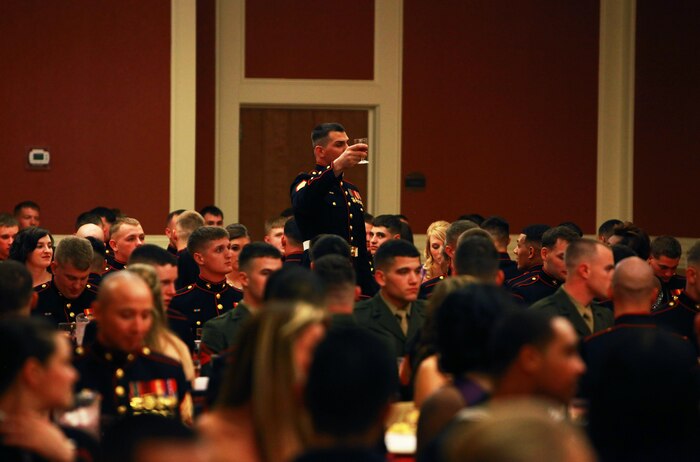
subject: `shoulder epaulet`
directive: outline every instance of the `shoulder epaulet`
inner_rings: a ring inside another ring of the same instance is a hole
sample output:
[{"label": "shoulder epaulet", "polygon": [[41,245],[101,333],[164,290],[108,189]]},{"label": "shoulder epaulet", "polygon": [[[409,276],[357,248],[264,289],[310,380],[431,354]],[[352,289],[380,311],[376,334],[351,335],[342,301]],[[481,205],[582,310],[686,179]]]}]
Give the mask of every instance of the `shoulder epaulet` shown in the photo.
[{"label": "shoulder epaulet", "polygon": [[50,287],[51,286],[51,282],[47,282],[49,283],[44,283],[34,287],[34,290],[39,293],[44,291]]},{"label": "shoulder epaulet", "polygon": [[190,285],[183,287],[177,291],[176,292],[174,296],[175,297],[185,294],[192,291],[196,286],[196,284],[190,284]]}]

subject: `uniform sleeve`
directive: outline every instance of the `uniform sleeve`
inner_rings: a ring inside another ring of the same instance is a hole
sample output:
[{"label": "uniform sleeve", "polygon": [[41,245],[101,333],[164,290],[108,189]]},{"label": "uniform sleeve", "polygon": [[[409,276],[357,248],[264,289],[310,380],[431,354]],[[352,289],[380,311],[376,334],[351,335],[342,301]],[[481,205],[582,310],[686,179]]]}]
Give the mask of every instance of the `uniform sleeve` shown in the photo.
[{"label": "uniform sleeve", "polygon": [[307,174],[299,175],[295,180],[291,187],[291,198],[293,209],[297,212],[305,213],[313,212],[319,201],[321,201],[337,181],[336,177],[330,165],[325,170],[313,172],[311,175]]},{"label": "uniform sleeve", "polygon": [[[218,322],[207,322],[203,324],[202,335],[202,347],[206,347],[206,348],[210,354],[216,354],[222,351],[227,347],[224,335],[219,328]],[[213,320],[218,318],[214,318]]]}]

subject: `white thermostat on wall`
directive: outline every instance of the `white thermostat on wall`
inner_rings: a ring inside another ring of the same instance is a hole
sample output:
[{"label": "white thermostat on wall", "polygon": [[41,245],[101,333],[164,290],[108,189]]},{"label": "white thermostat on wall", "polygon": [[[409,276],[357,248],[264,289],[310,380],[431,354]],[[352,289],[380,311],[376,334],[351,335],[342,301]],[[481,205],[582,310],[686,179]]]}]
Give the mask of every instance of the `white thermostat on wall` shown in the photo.
[{"label": "white thermostat on wall", "polygon": [[40,148],[34,148],[29,151],[28,156],[28,163],[30,167],[37,168],[45,168],[49,166],[50,162],[50,154],[48,150]]}]

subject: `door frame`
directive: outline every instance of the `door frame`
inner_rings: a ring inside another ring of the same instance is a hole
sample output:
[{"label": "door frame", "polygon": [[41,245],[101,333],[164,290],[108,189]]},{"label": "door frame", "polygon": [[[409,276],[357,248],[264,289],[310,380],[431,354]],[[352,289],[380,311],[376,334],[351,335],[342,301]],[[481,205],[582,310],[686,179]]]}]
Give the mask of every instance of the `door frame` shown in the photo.
[{"label": "door frame", "polygon": [[345,80],[261,79],[245,78],[245,0],[217,0],[217,25],[215,202],[223,211],[228,221],[237,221],[239,216],[239,164],[240,108],[245,107],[322,108],[333,109],[363,109],[368,111],[368,126],[371,149],[378,154],[370,159],[368,178],[369,209],[375,214],[400,213],[401,171],[401,95],[403,2],[375,1],[374,62],[374,79],[365,81]]}]

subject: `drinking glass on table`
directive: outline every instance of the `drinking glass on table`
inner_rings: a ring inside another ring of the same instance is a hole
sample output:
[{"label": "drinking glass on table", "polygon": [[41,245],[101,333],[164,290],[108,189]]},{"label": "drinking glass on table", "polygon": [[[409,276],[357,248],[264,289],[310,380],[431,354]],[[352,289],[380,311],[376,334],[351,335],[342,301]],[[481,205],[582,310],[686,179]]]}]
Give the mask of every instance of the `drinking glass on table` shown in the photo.
[{"label": "drinking glass on table", "polygon": [[[363,144],[368,145],[368,138],[358,138],[353,140],[353,144]],[[368,162],[367,157],[364,159],[359,161],[358,164],[368,164]]]}]

